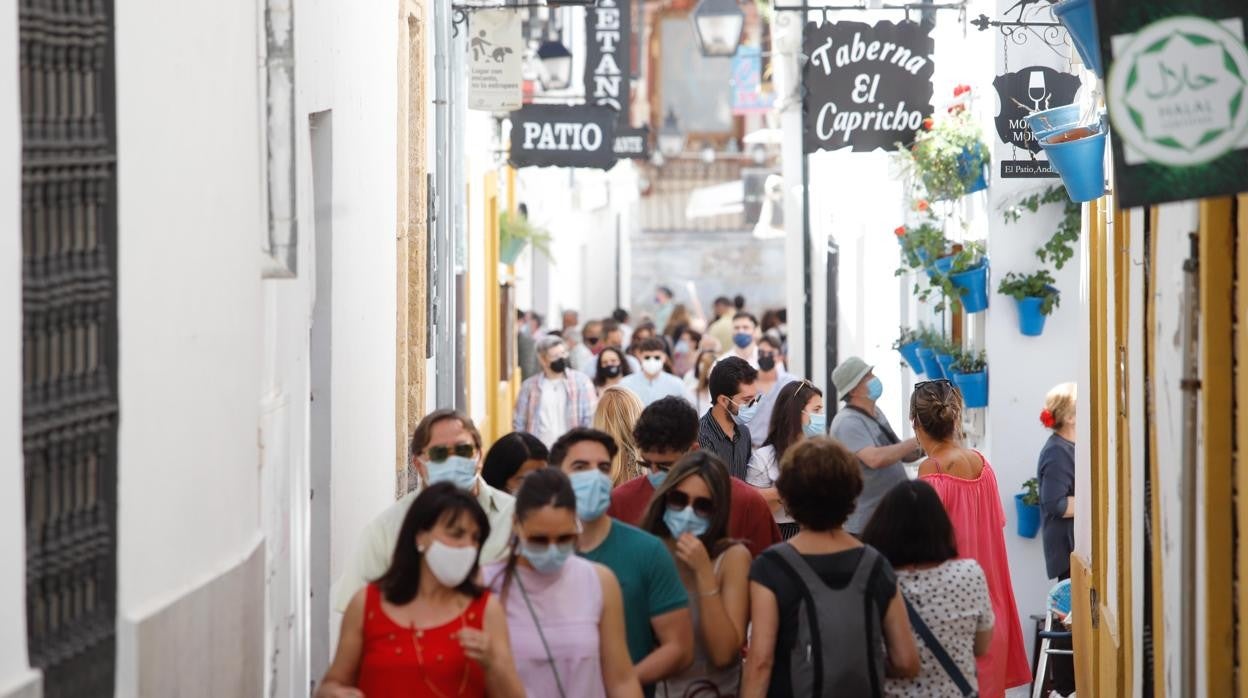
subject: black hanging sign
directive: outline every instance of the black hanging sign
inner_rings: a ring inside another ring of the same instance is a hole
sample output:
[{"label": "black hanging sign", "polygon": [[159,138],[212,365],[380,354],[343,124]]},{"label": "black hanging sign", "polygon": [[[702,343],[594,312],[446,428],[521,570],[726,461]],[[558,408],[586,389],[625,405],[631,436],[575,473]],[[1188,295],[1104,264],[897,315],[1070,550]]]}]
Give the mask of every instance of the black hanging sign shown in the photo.
[{"label": "black hanging sign", "polygon": [[510,163],[513,167],[543,166],[576,167],[610,169],[617,160],[614,150],[617,113],[608,107],[581,105],[526,105],[519,110],[511,112]]},{"label": "black hanging sign", "polygon": [[1005,178],[1055,178],[1059,175],[1054,171],[1024,119],[1029,113],[1072,104],[1081,85],[1079,76],[1040,66],[1033,66],[996,76],[993,83],[998,97],[1000,110],[995,119],[997,134],[1002,141],[1011,147],[1012,158],[1000,158],[1000,177]]},{"label": "black hanging sign", "polygon": [[585,8],[587,42],[584,78],[586,100],[587,104],[608,106],[620,113],[623,123],[627,126],[630,85],[631,6],[628,0],[598,0],[594,6]]},{"label": "black hanging sign", "polygon": [[896,150],[896,143],[910,143],[926,117],[932,114],[934,41],[930,34],[931,28],[907,20],[899,23],[884,21],[873,25],[859,22],[807,23],[802,53],[810,57],[803,72],[806,91],[804,122],[804,151],[833,150],[849,146],[855,151]]},{"label": "black hanging sign", "polygon": [[624,159],[639,159],[644,160],[650,157],[649,143],[650,137],[649,127],[645,126],[638,128],[625,127],[621,124],[617,129],[614,141],[614,151],[617,157]]}]

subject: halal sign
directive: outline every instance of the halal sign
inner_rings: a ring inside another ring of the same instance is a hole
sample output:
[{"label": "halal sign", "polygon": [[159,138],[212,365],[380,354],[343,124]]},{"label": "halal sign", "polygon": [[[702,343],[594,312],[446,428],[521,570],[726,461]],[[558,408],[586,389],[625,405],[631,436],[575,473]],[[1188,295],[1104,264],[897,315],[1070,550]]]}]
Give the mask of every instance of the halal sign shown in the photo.
[{"label": "halal sign", "polygon": [[807,90],[804,151],[830,150],[851,146],[854,151],[895,150],[896,144],[911,141],[925,118],[932,113],[932,86],[934,41],[928,29],[915,22],[880,22],[873,25],[857,22],[809,23],[806,28],[803,53],[811,58],[805,67],[804,84]]}]

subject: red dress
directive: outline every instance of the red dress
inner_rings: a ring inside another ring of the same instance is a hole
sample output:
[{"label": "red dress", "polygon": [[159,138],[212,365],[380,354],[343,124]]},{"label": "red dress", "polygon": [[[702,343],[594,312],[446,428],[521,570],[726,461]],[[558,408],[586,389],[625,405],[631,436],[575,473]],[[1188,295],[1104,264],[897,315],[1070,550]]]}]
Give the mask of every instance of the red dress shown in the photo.
[{"label": "red dress", "polygon": [[936,490],[952,522],[960,557],[974,559],[984,571],[995,618],[994,630],[988,654],[977,659],[979,695],[985,698],[1001,698],[1006,688],[1029,684],[1031,675],[1012,586],[1004,537],[1005,517],[994,471],[981,454],[977,453],[984,465],[978,479],[968,480],[940,472],[921,477]]},{"label": "red dress", "polygon": [[457,637],[458,632],[464,628],[481,629],[489,591],[474,599],[460,616],[438,627],[415,629],[400,626],[385,613],[381,604],[381,593],[373,583],[367,587],[363,627],[363,648],[357,686],[367,698],[435,698],[457,696],[483,697],[485,693],[484,674],[479,664],[465,656]]}]

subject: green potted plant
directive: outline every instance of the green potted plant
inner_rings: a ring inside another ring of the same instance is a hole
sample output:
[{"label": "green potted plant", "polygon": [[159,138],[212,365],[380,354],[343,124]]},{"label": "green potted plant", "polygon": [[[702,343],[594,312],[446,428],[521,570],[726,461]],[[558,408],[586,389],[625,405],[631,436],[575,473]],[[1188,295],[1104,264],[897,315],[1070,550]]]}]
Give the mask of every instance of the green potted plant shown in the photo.
[{"label": "green potted plant", "polygon": [[923,126],[911,147],[898,149],[903,166],[911,170],[915,180],[933,201],[952,200],[987,188],[987,172],[991,154],[980,127],[964,104],[970,97],[971,87],[961,84],[954,90],[954,97],[963,100],[949,108],[949,112],[938,119],[929,118],[924,120]]},{"label": "green potted plant", "polygon": [[1039,530],[1041,521],[1040,502],[1037,478],[1032,478],[1023,483],[1023,492],[1015,494],[1015,499],[1017,518],[1017,531],[1020,536],[1026,538],[1035,538]]},{"label": "green potted plant", "polygon": [[929,263],[946,255],[949,246],[942,229],[936,223],[934,219],[924,221],[915,227],[901,226],[894,231],[902,247],[904,260],[908,268],[904,267],[898,270],[898,276],[911,269],[915,270],[927,268]]},{"label": "green potted plant", "polygon": [[1026,336],[1038,336],[1042,334],[1046,318],[1060,303],[1060,291],[1054,286],[1055,280],[1046,268],[1030,274],[1023,275],[1012,272],[1005,275],[998,287],[998,293],[1010,296],[1015,299],[1018,309],[1020,332]]},{"label": "green potted plant", "polygon": [[893,343],[893,349],[899,352],[914,373],[921,375],[924,371],[919,354],[919,349],[922,345],[922,338],[920,332],[901,326],[899,336]]},{"label": "green potted plant", "polygon": [[522,214],[505,211],[499,216],[500,243],[499,260],[504,264],[510,265],[514,264],[526,245],[531,245],[537,250],[553,260],[549,248],[549,244],[552,238],[546,231],[532,225],[526,216]]},{"label": "green potted plant", "polygon": [[962,249],[955,254],[947,274],[948,282],[956,291],[946,293],[960,300],[966,313],[979,313],[988,307],[987,277],[989,268],[984,246],[980,242],[971,241],[963,244]]},{"label": "green potted plant", "polygon": [[988,403],[988,370],[985,351],[978,352],[970,351],[959,352],[951,366],[952,374],[949,378],[959,389],[962,394],[965,407],[971,409],[987,407]]}]

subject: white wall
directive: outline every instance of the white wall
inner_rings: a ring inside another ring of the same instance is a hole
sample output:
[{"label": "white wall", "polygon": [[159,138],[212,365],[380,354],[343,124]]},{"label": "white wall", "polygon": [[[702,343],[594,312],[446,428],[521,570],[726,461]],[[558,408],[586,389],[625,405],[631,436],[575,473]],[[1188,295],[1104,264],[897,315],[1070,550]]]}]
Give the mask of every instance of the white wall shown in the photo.
[{"label": "white wall", "polygon": [[0,404],[0,476],[0,557],[8,563],[0,567],[0,614],[6,621],[0,624],[0,695],[19,687],[34,678],[28,664],[26,645],[24,482],[22,446],[22,392],[21,239],[12,232],[20,229],[21,173],[20,89],[18,83],[17,0],[0,0],[0,46],[8,48],[0,53],[0,228],[11,232],[0,237]]}]

